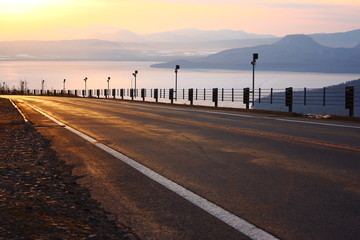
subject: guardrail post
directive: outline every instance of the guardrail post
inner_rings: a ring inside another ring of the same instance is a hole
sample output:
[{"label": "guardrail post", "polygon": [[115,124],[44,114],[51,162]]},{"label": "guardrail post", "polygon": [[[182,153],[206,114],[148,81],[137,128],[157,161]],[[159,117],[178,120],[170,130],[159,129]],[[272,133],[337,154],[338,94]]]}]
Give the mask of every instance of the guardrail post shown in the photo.
[{"label": "guardrail post", "polygon": [[289,112],[292,112],[293,100],[293,88],[291,87],[287,88],[286,87],[285,94],[285,105],[289,107]]},{"label": "guardrail post", "polygon": [[174,90],[172,87],[169,91],[169,99],[171,102],[172,105],[174,101]]},{"label": "guardrail post", "polygon": [[158,89],[156,89],[158,88],[154,89],[154,97],[156,102],[158,102]]},{"label": "guardrail post", "polygon": [[213,103],[214,101],[215,107],[218,107],[218,88],[213,88],[212,99]]},{"label": "guardrail post", "polygon": [[345,108],[348,109],[349,109],[349,116],[352,117],[354,116],[354,86],[347,86],[345,89]]},{"label": "guardrail post", "polygon": [[188,100],[190,101],[190,105],[193,105],[193,88],[189,88],[191,89],[188,89]]},{"label": "guardrail post", "polygon": [[144,101],[145,101],[146,93],[146,89],[142,88],[141,91],[141,97],[143,100]]},{"label": "guardrail post", "polygon": [[124,89],[120,89],[120,95],[123,101],[124,98],[125,89],[124,91]]},{"label": "guardrail post", "polygon": [[130,91],[130,95],[132,102],[134,99],[134,89],[131,88]]},{"label": "guardrail post", "polygon": [[261,103],[261,88],[259,88],[259,97],[258,102]]},{"label": "guardrail post", "polygon": [[243,91],[243,103],[246,105],[246,109],[249,109],[250,97],[250,88],[244,88]]}]

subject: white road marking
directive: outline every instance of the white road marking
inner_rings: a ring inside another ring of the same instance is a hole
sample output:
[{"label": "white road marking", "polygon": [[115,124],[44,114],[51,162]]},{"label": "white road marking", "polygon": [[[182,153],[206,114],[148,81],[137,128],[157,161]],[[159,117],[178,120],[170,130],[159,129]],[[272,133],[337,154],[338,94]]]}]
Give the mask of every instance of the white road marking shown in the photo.
[{"label": "white road marking", "polygon": [[[136,103],[132,103],[116,102],[117,103],[125,105],[133,105],[150,108],[166,109],[171,110],[189,112],[207,113],[212,114],[230,116],[240,117],[251,118],[258,118],[274,120],[281,121],[291,122],[305,124],[321,125],[326,126],[338,127],[349,128],[360,129],[360,126],[349,125],[335,124],[319,122],[307,121],[296,120],[279,118],[269,117],[255,117],[250,115],[234,113],[230,113],[211,111],[198,110],[186,109],[176,108],[172,107],[154,106]],[[110,101],[102,100],[104,101],[108,102]]]},{"label": "white road marking", "polygon": [[28,120],[22,112],[17,106],[11,99],[9,99],[12,104],[17,110],[19,112],[23,118],[26,124],[28,121]]},{"label": "white road marking", "polygon": [[347,125],[337,124],[323,123],[319,122],[303,121],[287,119],[275,118],[270,118],[268,119],[273,119],[279,121],[293,122],[305,124],[311,124],[316,125],[331,126],[338,127],[351,128],[360,129],[360,126]]},{"label": "white road marking", "polygon": [[138,171],[153,180],[187,200],[235,229],[245,235],[255,240],[274,240],[279,239],[274,236],[259,228],[245,220],[222,208],[202,197],[174,182],[168,179],[154,171],[130,158],[112,148],[109,147],[104,144],[100,143],[95,139],[73,128],[68,126],[51,116],[37,108],[29,104],[27,105],[56,123],[64,127],[68,130],[74,133],[115,157]]}]

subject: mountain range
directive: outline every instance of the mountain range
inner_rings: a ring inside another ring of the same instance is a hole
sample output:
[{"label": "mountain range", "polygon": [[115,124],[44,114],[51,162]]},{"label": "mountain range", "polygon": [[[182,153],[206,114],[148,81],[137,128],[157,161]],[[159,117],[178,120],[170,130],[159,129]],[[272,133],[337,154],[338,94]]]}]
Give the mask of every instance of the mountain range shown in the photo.
[{"label": "mountain range", "polygon": [[258,70],[269,71],[283,71],[306,72],[339,73],[360,73],[360,44],[350,48],[335,48],[323,46],[307,35],[298,34],[296,35],[289,35],[272,44],[226,50],[209,56],[191,60],[182,60],[172,61],[165,63],[151,65],[155,67],[171,68],[176,65],[180,65],[184,68],[222,69],[247,70],[252,68],[250,63],[253,57],[253,53],[258,53],[259,57],[256,67]]},{"label": "mountain range", "polygon": [[[290,35],[282,38],[271,35],[261,35],[249,33],[242,31],[220,30],[216,31],[206,31],[195,29],[188,29],[150,34],[137,34],[127,30],[102,26],[97,26],[98,33],[94,33],[93,29],[86,29],[88,39],[41,41],[0,41],[0,60],[62,60],[143,61],[167,62],[162,64],[155,65],[155,67],[173,67],[178,64],[185,68],[249,69],[249,64],[254,52],[260,53],[257,68],[261,70],[335,72],[359,72],[360,29],[341,33],[302,35]],[[76,29],[71,29],[71,34],[66,38],[84,36],[86,35],[80,33],[76,34]]]}]

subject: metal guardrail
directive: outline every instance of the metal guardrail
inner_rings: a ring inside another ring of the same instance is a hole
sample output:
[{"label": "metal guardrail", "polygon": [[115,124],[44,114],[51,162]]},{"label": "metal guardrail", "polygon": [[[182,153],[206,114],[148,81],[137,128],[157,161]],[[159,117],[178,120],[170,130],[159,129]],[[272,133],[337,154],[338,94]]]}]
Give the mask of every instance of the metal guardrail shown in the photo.
[{"label": "metal guardrail", "polygon": [[[167,102],[172,103],[196,105],[213,105],[216,107],[221,103],[237,103],[236,107],[249,109],[251,104],[253,108],[261,109],[263,106],[270,110],[275,106],[285,106],[290,113],[294,111],[293,106],[332,106],[338,108],[346,109],[349,116],[354,116],[356,107],[360,106],[360,89],[353,86],[341,87],[308,88],[264,89],[260,88],[255,90],[254,93],[249,88],[239,89],[228,89],[222,88],[204,89],[178,89],[177,93],[172,89],[163,89],[159,88],[151,89],[103,89],[77,90],[31,90],[8,90],[0,89],[0,94],[4,95],[9,94],[57,96],[104,98],[126,99],[130,100],[141,101]],[[251,101],[252,94],[254,94],[254,102]],[[221,105],[226,106],[226,104]]]}]

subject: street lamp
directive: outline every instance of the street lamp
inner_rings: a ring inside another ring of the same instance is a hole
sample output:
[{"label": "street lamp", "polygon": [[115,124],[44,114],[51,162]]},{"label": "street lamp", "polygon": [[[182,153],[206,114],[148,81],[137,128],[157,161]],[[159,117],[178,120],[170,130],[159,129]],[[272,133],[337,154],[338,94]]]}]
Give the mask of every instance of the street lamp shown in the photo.
[{"label": "street lamp", "polygon": [[135,83],[134,81],[135,87],[134,85],[135,91],[135,98],[137,96],[136,91],[137,93],[136,88],[137,90],[136,81],[136,77],[138,73],[138,70],[134,70],[136,71],[132,74],[134,77]]},{"label": "street lamp", "polygon": [[255,86],[255,71],[256,61],[258,58],[258,53],[253,53],[253,61],[251,63],[253,67],[253,71],[252,86],[252,106],[254,106],[254,102]]},{"label": "street lamp", "polygon": [[175,100],[177,100],[177,75],[179,68],[180,70],[180,65],[176,65],[175,70],[175,92],[176,96],[175,94]]},{"label": "street lamp", "polygon": [[109,76],[107,80],[108,86],[107,95],[107,99],[109,96],[110,90],[109,86],[110,78]]},{"label": "street lamp", "polygon": [[84,98],[85,97],[87,89],[87,82],[88,78],[86,76],[84,79],[85,84],[85,88],[83,96],[84,94]]}]

